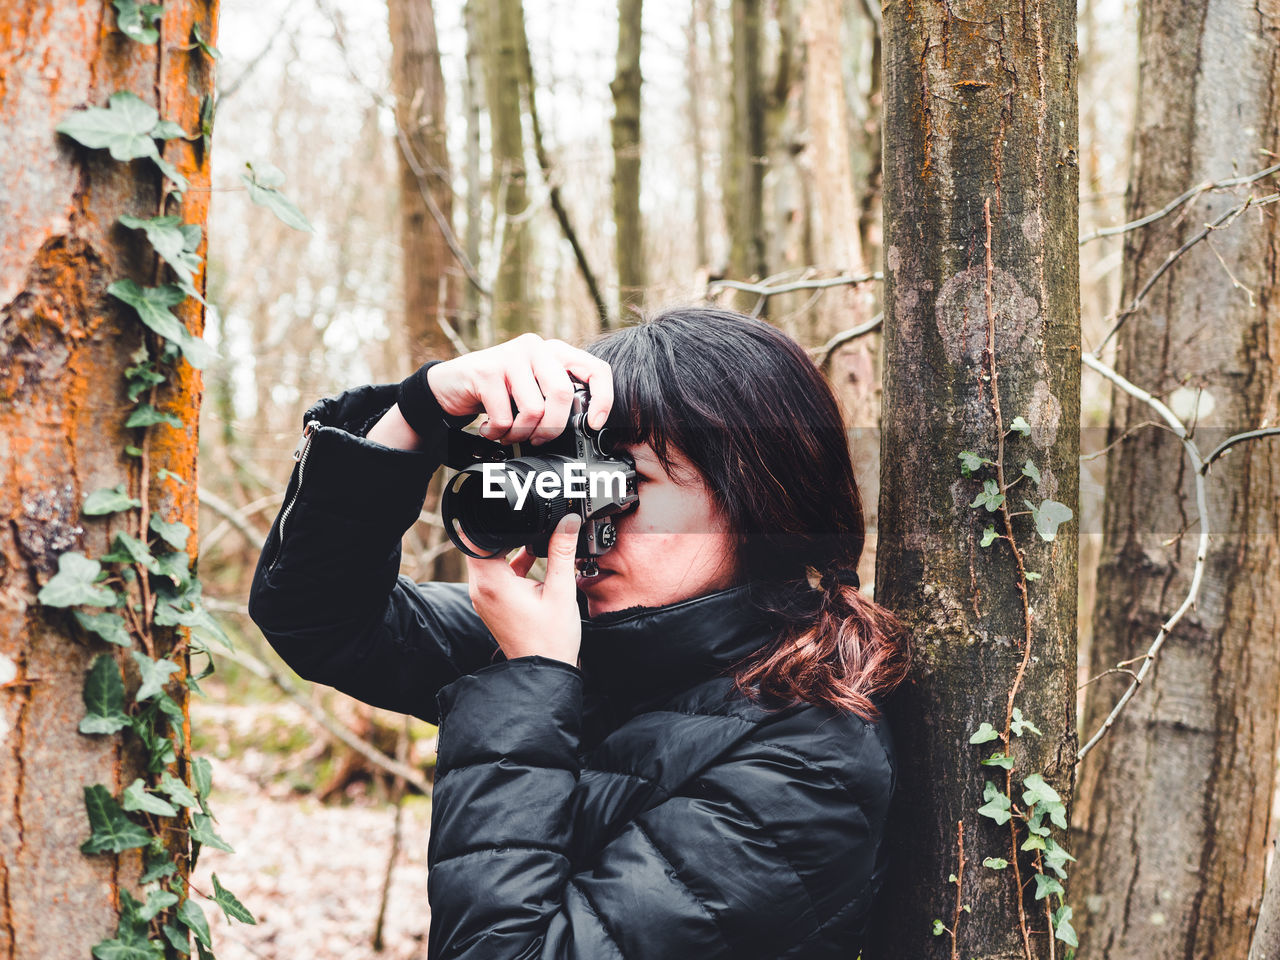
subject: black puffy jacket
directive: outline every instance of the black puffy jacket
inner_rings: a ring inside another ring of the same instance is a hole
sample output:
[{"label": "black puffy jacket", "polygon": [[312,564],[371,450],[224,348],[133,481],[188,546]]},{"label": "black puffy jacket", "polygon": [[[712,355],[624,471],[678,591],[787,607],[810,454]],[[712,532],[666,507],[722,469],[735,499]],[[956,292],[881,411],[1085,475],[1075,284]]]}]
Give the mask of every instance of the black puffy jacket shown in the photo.
[{"label": "black puffy jacket", "polygon": [[414,582],[399,573],[401,535],[417,520],[430,477],[443,459],[449,428],[444,421],[420,451],[392,450],[363,437],[396,397],[389,385],[360,387],[314,405],[304,417],[311,426],[255,575],[248,609],[271,644],[299,674],[375,705],[440,723],[429,845],[430,958],[644,960],[790,958],[854,960],[886,865],[880,840],[896,775],[890,730],[847,713],[806,705],[769,711],[734,693],[724,668],[770,641],[777,627],[753,611],[744,585],[676,604],[584,620],[580,668],[541,655],[506,659],[475,613],[463,584]]}]

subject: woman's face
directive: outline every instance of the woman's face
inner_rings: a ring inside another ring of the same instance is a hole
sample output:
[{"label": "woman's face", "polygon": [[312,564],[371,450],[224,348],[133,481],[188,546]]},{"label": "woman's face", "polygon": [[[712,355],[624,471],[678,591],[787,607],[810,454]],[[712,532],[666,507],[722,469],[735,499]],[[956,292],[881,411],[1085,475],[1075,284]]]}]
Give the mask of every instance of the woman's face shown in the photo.
[{"label": "woman's face", "polygon": [[618,543],[601,557],[599,576],[589,578],[577,577],[577,585],[586,598],[589,617],[634,606],[664,606],[734,585],[737,576],[734,539],[726,519],[714,503],[700,475],[677,449],[670,449],[673,475],[664,470],[651,446],[644,444],[621,448],[636,460],[639,505],[616,519]]}]

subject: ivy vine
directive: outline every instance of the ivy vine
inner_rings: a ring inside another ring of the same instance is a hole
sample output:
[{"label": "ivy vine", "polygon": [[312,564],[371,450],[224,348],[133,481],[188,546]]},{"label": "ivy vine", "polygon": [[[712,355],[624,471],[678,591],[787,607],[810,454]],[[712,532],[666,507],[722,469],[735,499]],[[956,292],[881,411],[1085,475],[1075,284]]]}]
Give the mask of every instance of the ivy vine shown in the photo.
[{"label": "ivy vine", "polygon": [[[256,923],[251,911],[213,875],[211,892],[197,891],[189,880],[203,846],[235,852],[216,832],[209,802],[213,772],[208,758],[193,757],[182,707],[170,692],[180,685],[203,697],[199,682],[215,671],[207,640],[233,646],[202,601],[202,586],[185,551],[191,528],[151,512],[147,496],[154,482],[185,485],[186,479],[162,467],[152,475],[147,460],[154,429],[185,426],[180,416],[157,405],[158,392],[181,361],[202,369],[216,360],[216,351],[189,330],[171,310],[189,298],[205,303],[194,282],[201,263],[202,227],[166,210],[181,207],[189,183],[163,155],[163,144],[178,138],[210,144],[214,105],[210,95],[200,101],[200,130],[191,134],[130,91],[112,92],[105,107],[74,110],[55,129],[89,149],[107,151],[117,162],[150,159],[166,182],[157,216],[118,218],[123,227],[141,232],[173,279],[148,287],[124,277],[111,283],[106,292],[130,308],[144,327],[142,342],[124,373],[126,397],[132,406],[123,424],[136,438],[123,451],[131,460],[128,481],[89,493],[82,502],[82,515],[128,528],[114,532],[109,552],[93,559],[74,549],[58,556],[58,569],[36,596],[42,606],[69,610],[80,628],[97,642],[128,649],[138,684],[130,696],[116,654],[101,652],[92,662],[83,687],[85,714],[77,729],[86,737],[131,736],[142,746],[147,771],[115,795],[106,784],[83,788],[89,836],[79,848],[88,857],[142,849],[142,869],[137,895],[122,887],[116,936],[92,946],[97,960],[149,960],[191,956],[193,946],[200,960],[213,957],[210,922],[193,893],[214,904],[230,922]],[[304,216],[278,189],[284,178],[273,169],[265,175],[250,168],[245,180],[251,198],[294,228],[311,230]],[[117,29],[138,44],[159,43],[162,5],[113,0]],[[220,55],[193,25],[188,49],[218,59]],[[188,627],[175,643],[163,645],[164,631]],[[189,670],[192,653],[208,658],[198,675]]]}]

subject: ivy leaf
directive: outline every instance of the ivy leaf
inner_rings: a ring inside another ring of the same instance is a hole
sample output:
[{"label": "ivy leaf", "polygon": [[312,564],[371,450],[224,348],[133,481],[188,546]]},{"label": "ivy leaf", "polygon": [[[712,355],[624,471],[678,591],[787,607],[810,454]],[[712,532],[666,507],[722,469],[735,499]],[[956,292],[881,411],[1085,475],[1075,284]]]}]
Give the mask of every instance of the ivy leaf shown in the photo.
[{"label": "ivy leaf", "polygon": [[183,625],[211,636],[228,649],[234,651],[234,646],[217,621],[196,597],[188,610],[185,603],[191,598],[189,593],[186,597],[181,597],[156,605],[154,621],[157,625],[164,626]]},{"label": "ivy leaf", "polygon": [[933,935],[938,936],[945,932],[946,928],[940,919],[934,919],[933,924]]},{"label": "ivy leaf", "polygon": [[147,45],[154,44],[158,40],[159,32],[153,25],[163,14],[163,6],[159,4],[140,4],[133,0],[114,0],[113,5],[117,12],[117,26],[120,31],[136,42]]},{"label": "ivy leaf", "polygon": [[993,525],[989,525],[984,529],[980,544],[981,547],[987,547],[999,537]]},{"label": "ivy leaf", "polygon": [[142,778],[137,778],[124,791],[122,795],[122,806],[125,811],[143,811],[163,816],[173,817],[178,815],[178,810],[166,801],[145,791],[146,784]]},{"label": "ivy leaf", "polygon": [[971,507],[984,506],[990,512],[996,511],[1004,503],[1005,495],[999,491],[998,482],[993,479],[986,479],[984,483],[984,489],[970,505]]},{"label": "ivy leaf", "polygon": [[161,783],[157,789],[168,795],[173,802],[188,808],[195,808],[198,804],[198,799],[186,784],[169,772],[165,772],[162,776]]},{"label": "ivy leaf", "polygon": [[55,129],[91,149],[108,149],[113,158],[122,162],[142,157],[155,157],[159,155],[150,134],[159,119],[158,111],[131,92],[121,91],[110,95],[107,108],[90,108],[73,112],[64,118]]},{"label": "ivy leaf", "polygon": [[[186,191],[189,185],[187,179],[169,162],[157,151],[152,157],[152,161],[162,173],[174,183],[174,192],[180,195]],[[154,130],[152,136],[160,136]]]},{"label": "ivy leaf", "polygon": [[1033,833],[1026,839],[1020,847],[1022,851],[1042,850],[1046,849],[1044,838]]},{"label": "ivy leaf", "polygon": [[231,893],[221,886],[215,873],[212,877],[214,892],[214,900],[222,909],[228,920],[236,920],[248,924],[256,924],[256,920],[248,909]]},{"label": "ivy leaf", "polygon": [[139,918],[148,922],[161,912],[179,901],[179,897],[168,890],[150,890],[145,906],[139,912]]},{"label": "ivy leaf", "polygon": [[134,659],[138,666],[142,680],[141,684],[135,696],[136,702],[142,702],[162,692],[164,684],[171,674],[179,670],[178,664],[166,659],[153,660],[145,654],[137,651],[131,651]]},{"label": "ivy leaf", "polygon": [[1075,862],[1076,858],[1071,855],[1051,838],[1045,837],[1045,863],[1053,869],[1060,878],[1065,878],[1066,875],[1062,868],[1068,860]]},{"label": "ivy leaf", "polygon": [[152,573],[160,573],[159,564],[146,544],[124,532],[117,532],[113,539],[113,551],[99,559],[106,561],[124,563],[139,563]]},{"label": "ivy leaf", "polygon": [[1073,518],[1073,511],[1065,504],[1052,500],[1044,500],[1038,507],[1029,501],[1024,499],[1032,514],[1039,534],[1046,541],[1054,541],[1059,525]]},{"label": "ivy leaf", "polygon": [[221,54],[219,50],[208,43],[203,37],[200,28],[198,24],[193,24],[192,31],[192,38],[197,46],[201,49],[213,60],[221,60]]},{"label": "ivy leaf", "polygon": [[229,853],[234,853],[234,849],[214,831],[211,817],[204,814],[193,814],[189,833],[192,840]]},{"label": "ivy leaf", "polygon": [[253,203],[267,208],[282,222],[295,229],[306,232],[314,232],[313,227],[295,204],[281,193],[278,188],[285,180],[284,174],[277,168],[269,164],[260,168],[256,168],[247,162],[248,174],[241,174],[241,179],[246,185]]},{"label": "ivy leaf", "polygon": [[46,606],[63,608],[79,605],[105,607],[114,605],[118,599],[115,592],[94,582],[101,572],[101,564],[96,560],[88,558],[77,552],[72,551],[61,554],[58,559],[59,570],[37,594],[37,601]]},{"label": "ivy leaf", "polygon": [[948,878],[948,882],[953,883],[958,883],[959,881],[957,876],[953,871]]},{"label": "ivy leaf", "polygon": [[980,469],[985,460],[982,457],[970,451],[963,451],[958,454],[961,466],[961,472],[963,476],[967,477],[971,475],[973,471]]},{"label": "ivy leaf", "polygon": [[1025,436],[1029,436],[1031,429],[1029,424],[1023,417],[1019,415],[1011,422],[1009,430],[1018,432]]},{"label": "ivy leaf", "polygon": [[151,834],[143,827],[128,819],[120,806],[103,785],[93,785],[84,788],[84,799],[92,833],[89,839],[80,846],[81,853],[90,854],[105,852],[119,853],[125,850],[145,846],[151,841]]},{"label": "ivy leaf", "polygon": [[156,472],[156,479],[160,480],[171,479],[175,481],[178,485],[185,486],[186,482],[180,475],[162,467]]},{"label": "ivy leaf", "polygon": [[153,701],[157,708],[167,716],[172,726],[176,730],[181,729],[185,720],[185,716],[180,705],[167,693],[161,692]]},{"label": "ivy leaf", "polygon": [[127,228],[144,230],[149,243],[160,257],[170,266],[179,279],[179,285],[184,292],[205,303],[204,299],[194,287],[194,275],[200,269],[201,259],[196,253],[202,235],[200,227],[195,224],[184,224],[179,216],[161,216],[145,219],[121,216],[118,221]]},{"label": "ivy leaf", "polygon": [[1042,578],[1042,574],[1035,571],[1026,571],[1025,576],[1028,581],[1036,581]]},{"label": "ivy leaf", "polygon": [[1022,470],[1023,475],[1027,476],[1033,479],[1038,488],[1041,484],[1041,475],[1038,469],[1031,460],[1027,460],[1024,464]]},{"label": "ivy leaf", "polygon": [[1011,769],[1014,762],[1011,756],[999,752],[995,752],[988,758],[981,761],[981,765],[987,765],[998,766],[1006,770]]},{"label": "ivy leaf", "polygon": [[162,927],[162,931],[166,939],[174,949],[184,956],[189,956],[191,952],[190,936],[185,927],[181,927],[175,924],[166,922]]},{"label": "ivy leaf", "polygon": [[996,870],[1001,870],[1007,868],[1009,864],[1006,859],[995,857],[984,858],[983,865]]},{"label": "ivy leaf", "polygon": [[1062,940],[1070,946],[1079,948],[1077,935],[1069,921],[1072,915],[1072,908],[1064,903],[1054,914],[1055,937]]},{"label": "ivy leaf", "polygon": [[997,739],[999,735],[989,722],[982,722],[977,730],[969,739],[969,744],[979,744],[988,742]]},{"label": "ivy leaf", "polygon": [[94,491],[87,496],[82,507],[83,514],[87,516],[99,516],[140,507],[141,501],[128,496],[125,489],[125,484],[121,483],[112,488],[105,488]]},{"label": "ivy leaf", "polygon": [[162,945],[158,942],[139,938],[131,940],[118,938],[97,943],[92,949],[92,956],[98,960],[163,960],[164,954]]},{"label": "ivy leaf", "polygon": [[1058,880],[1043,873],[1035,873],[1035,879],[1036,883],[1035,900],[1041,900],[1055,893],[1061,895],[1065,893],[1064,888]]},{"label": "ivy leaf", "polygon": [[111,734],[131,725],[131,717],[125,712],[124,689],[118,665],[110,655],[99,655],[94,661],[87,675],[82,696],[86,707],[87,714],[80,722],[78,730],[86,734]]},{"label": "ivy leaf", "polygon": [[160,423],[165,423],[180,429],[184,426],[183,421],[176,415],[158,410],[150,404],[143,404],[135,409],[127,419],[124,425],[129,428],[140,427],[144,428]]},{"label": "ivy leaf", "polygon": [[[192,770],[193,784],[197,795],[202,801],[208,797],[212,786],[212,769],[210,761],[205,757],[195,757],[192,762]],[[207,815],[208,810],[204,808]]]},{"label": "ivy leaf", "polygon": [[1042,733],[1031,721],[1024,719],[1020,708],[1015,706],[1012,711],[1011,730],[1016,736],[1021,736],[1024,730],[1028,729],[1038,736],[1042,736]]},{"label": "ivy leaf", "polygon": [[140,883],[146,884],[173,874],[177,871],[177,865],[164,853],[153,855],[149,850],[146,862],[146,869],[139,879]]},{"label": "ivy leaf", "polygon": [[1054,803],[1062,803],[1059,795],[1043,778],[1040,773],[1032,773],[1023,779],[1023,785],[1025,789],[1023,795],[1023,801],[1028,805],[1039,803],[1048,805]]},{"label": "ivy leaf", "polygon": [[192,335],[177,317],[171,313],[169,308],[182,302],[186,296],[182,288],[169,284],[158,287],[141,287],[131,279],[117,280],[107,287],[107,292],[131,306],[145,325],[158,334],[176,345],[190,364],[197,369],[203,369],[216,359],[216,351],[200,338]]},{"label": "ivy leaf", "polygon": [[94,614],[89,614],[76,610],[72,613],[82,628],[89,632],[96,634],[104,641],[127,648],[132,645],[132,638],[122,617],[112,612],[102,612]]},{"label": "ivy leaf", "polygon": [[166,522],[157,514],[152,514],[149,523],[150,529],[156,533],[166,542],[176,550],[183,551],[191,532],[189,527],[181,522]]},{"label": "ivy leaf", "polygon": [[180,906],[177,913],[178,919],[192,931],[198,941],[208,947],[212,946],[209,925],[201,907],[189,897]]},{"label": "ivy leaf", "polygon": [[151,131],[151,135],[153,139],[167,140],[174,139],[188,139],[188,136],[183,128],[176,122],[169,120],[160,120]]},{"label": "ivy leaf", "polygon": [[978,809],[978,814],[992,818],[997,824],[1002,825],[1011,818],[1011,799],[999,791],[991,781],[987,781],[984,797],[988,802]]},{"label": "ivy leaf", "polygon": [[157,558],[160,568],[161,574],[165,577],[178,589],[184,589],[190,582],[190,557],[183,551],[177,551],[160,554]]}]

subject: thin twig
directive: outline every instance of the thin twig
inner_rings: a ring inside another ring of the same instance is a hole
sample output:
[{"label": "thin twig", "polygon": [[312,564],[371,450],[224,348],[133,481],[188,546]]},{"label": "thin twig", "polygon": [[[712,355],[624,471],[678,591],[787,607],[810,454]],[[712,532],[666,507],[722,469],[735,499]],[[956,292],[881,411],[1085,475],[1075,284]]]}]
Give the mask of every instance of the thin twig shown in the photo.
[{"label": "thin twig", "polygon": [[883,279],[883,273],[878,271],[872,273],[823,279],[798,281],[770,286],[763,283],[752,283],[723,279],[711,281],[707,287],[708,297],[713,296],[715,291],[722,288],[748,293],[752,293],[765,297],[803,290],[821,289],[846,285],[854,285]]},{"label": "thin twig", "polygon": [[843,345],[880,327],[883,322],[883,313],[879,313],[872,318],[858,326],[836,334],[820,347],[810,351],[816,365],[824,367],[834,352]]},{"label": "thin twig", "polygon": [[957,820],[957,838],[958,860],[956,887],[956,902],[952,926],[950,930],[951,950],[951,960],[959,960],[957,934],[962,908],[962,898],[963,876],[965,863],[964,850],[964,839],[963,820]]},{"label": "thin twig", "polygon": [[[247,521],[245,515],[247,508],[237,509],[230,503],[206,488],[198,487],[197,496],[200,504],[207,507],[221,516],[228,525],[240,532],[251,545],[260,550],[266,539],[266,534]],[[215,531],[200,546],[200,553],[202,554],[210,547]],[[274,497],[267,502],[273,502],[280,497]]]},{"label": "thin twig", "polygon": [[[405,780],[401,777],[396,775],[392,788],[392,801],[395,810],[392,840],[384,879],[372,943],[373,949],[379,953],[384,949],[383,932],[384,921],[391,888],[395,863],[399,854],[401,843],[403,815],[403,801],[405,793]],[[406,764],[410,739],[410,719],[406,714],[397,742],[396,761],[402,764]]]}]

